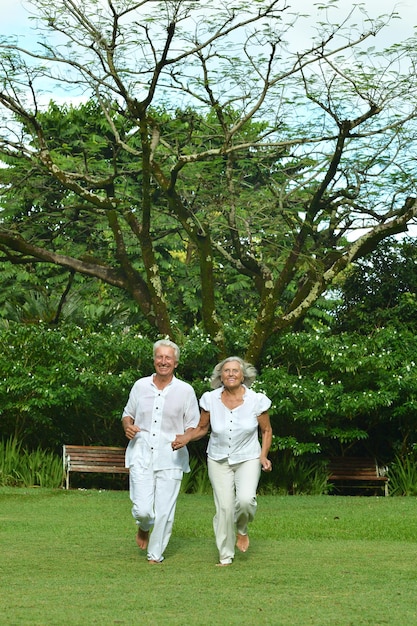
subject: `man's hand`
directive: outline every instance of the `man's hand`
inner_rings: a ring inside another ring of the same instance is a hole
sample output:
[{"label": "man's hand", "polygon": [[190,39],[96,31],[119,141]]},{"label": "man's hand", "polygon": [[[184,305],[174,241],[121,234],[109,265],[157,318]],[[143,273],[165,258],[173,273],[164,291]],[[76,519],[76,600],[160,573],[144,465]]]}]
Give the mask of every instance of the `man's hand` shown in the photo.
[{"label": "man's hand", "polygon": [[134,438],[137,433],[140,432],[140,428],[134,424],[133,420],[129,417],[125,417],[122,421],[123,422],[123,426],[126,437],[130,440]]},{"label": "man's hand", "polygon": [[130,425],[125,429],[125,433],[126,437],[130,440],[133,439],[138,432],[140,432],[140,428],[137,426],[133,424],[134,425]]}]

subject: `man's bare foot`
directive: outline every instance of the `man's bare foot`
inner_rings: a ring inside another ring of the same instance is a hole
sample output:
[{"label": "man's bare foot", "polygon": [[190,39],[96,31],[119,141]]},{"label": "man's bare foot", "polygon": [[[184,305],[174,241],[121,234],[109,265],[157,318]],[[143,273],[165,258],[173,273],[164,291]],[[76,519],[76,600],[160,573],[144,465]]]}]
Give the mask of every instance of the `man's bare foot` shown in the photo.
[{"label": "man's bare foot", "polygon": [[148,562],[150,564],[158,564],[162,563],[162,561],[154,560],[149,559]]},{"label": "man's bare foot", "polygon": [[247,551],[249,547],[249,536],[247,535],[237,534],[236,547],[243,553]]},{"label": "man's bare foot", "polygon": [[221,567],[229,566],[233,564],[231,563],[220,563],[220,562],[216,564],[216,566]]},{"label": "man's bare foot", "polygon": [[139,548],[145,551],[148,545],[149,537],[149,531],[143,531],[140,527],[136,536],[136,542]]}]

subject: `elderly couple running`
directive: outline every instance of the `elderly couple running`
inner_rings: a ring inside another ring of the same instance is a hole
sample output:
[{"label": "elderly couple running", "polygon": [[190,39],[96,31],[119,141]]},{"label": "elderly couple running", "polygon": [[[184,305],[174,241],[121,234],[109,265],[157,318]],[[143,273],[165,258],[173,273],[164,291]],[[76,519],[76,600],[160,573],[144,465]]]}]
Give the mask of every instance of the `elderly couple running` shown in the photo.
[{"label": "elderly couple running", "polygon": [[154,374],[135,381],[122,416],[123,427],[129,442],[126,452],[126,465],[129,469],[129,484],[132,513],[138,528],[136,539],[138,547],[146,552],[150,564],[161,563],[172,532],[176,505],[183,473],[190,471],[187,443],[200,439],[210,432],[207,453],[208,474],[213,490],[215,509],[213,523],[220,567],[232,564],[236,548],[245,553],[249,546],[248,525],[254,518],[257,504],[256,493],[261,471],[272,471],[271,461],[267,458],[272,440],[272,431],[268,412],[271,402],[263,393],[257,393],[250,389],[256,375],[254,367],[234,355],[216,364],[211,377],[212,391],[203,394],[199,404],[191,385],[175,377],[174,373],[179,361],[179,347],[170,340],[159,340],[153,346]]}]

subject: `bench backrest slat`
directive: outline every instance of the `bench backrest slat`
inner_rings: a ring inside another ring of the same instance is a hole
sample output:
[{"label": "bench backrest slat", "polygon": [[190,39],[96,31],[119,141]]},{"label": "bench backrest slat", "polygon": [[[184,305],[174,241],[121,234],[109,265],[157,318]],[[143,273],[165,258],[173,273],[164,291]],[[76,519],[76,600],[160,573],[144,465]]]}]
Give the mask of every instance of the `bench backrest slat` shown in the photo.
[{"label": "bench backrest slat", "polygon": [[125,466],[125,449],[120,447],[107,446],[85,446],[69,445],[65,444],[63,447],[63,461],[67,490],[69,487],[69,478],[71,472],[110,473],[115,473],[126,474],[130,471]]},{"label": "bench backrest slat", "polygon": [[353,457],[334,457],[329,460],[327,467],[329,475],[327,479],[331,482],[344,481],[359,481],[364,483],[385,484],[385,495],[388,495],[388,487],[387,489],[388,478],[381,470],[375,460],[371,458]]}]

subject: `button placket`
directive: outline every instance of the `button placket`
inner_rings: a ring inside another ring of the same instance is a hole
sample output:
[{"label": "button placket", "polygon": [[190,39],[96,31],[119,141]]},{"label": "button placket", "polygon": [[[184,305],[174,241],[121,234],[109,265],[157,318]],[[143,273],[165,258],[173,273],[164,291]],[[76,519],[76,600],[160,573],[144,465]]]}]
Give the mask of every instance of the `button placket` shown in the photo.
[{"label": "button placket", "polygon": [[150,435],[150,446],[153,454],[157,448],[158,441],[161,429],[162,421],[162,415],[164,403],[164,398],[161,392],[158,392],[155,397],[153,408],[152,419],[152,425]]},{"label": "button placket", "polygon": [[229,457],[232,449],[232,437],[234,421],[234,414],[233,410],[230,410],[229,429],[229,446],[228,444],[229,452]]}]

